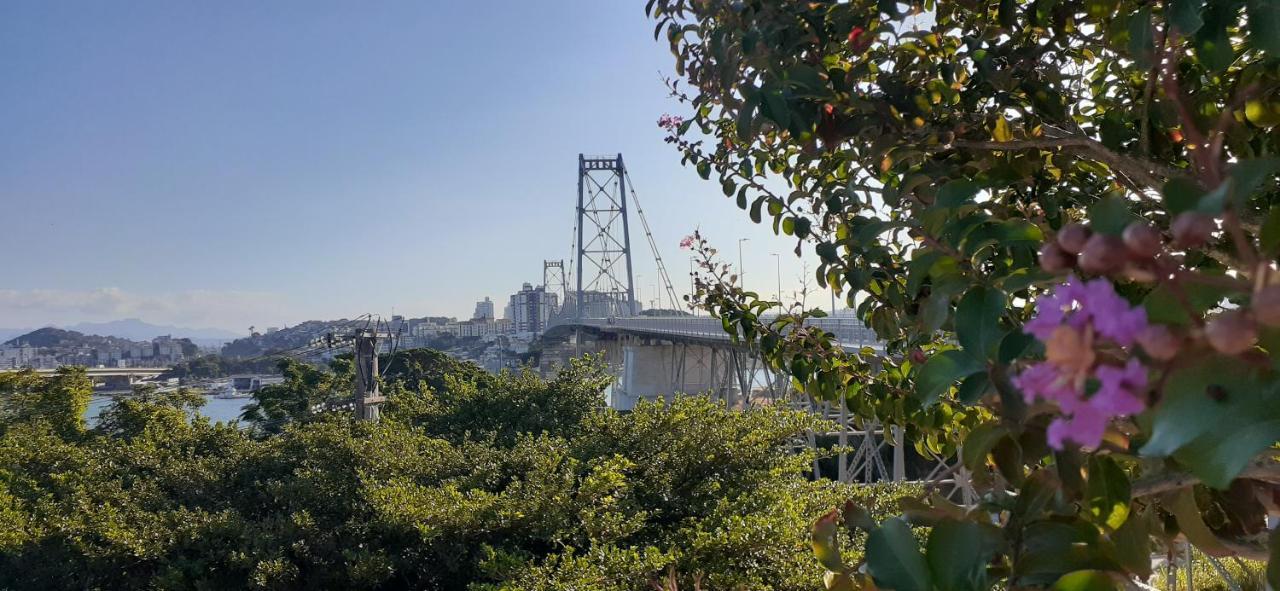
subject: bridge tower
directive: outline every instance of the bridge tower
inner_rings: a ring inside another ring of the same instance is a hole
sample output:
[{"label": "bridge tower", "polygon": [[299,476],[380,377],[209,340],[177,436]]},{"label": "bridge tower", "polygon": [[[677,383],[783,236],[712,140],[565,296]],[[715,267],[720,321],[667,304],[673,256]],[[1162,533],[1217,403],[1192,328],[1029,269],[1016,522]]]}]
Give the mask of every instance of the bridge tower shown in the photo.
[{"label": "bridge tower", "polygon": [[543,286],[546,293],[553,293],[557,295],[558,301],[558,309],[555,315],[559,315],[560,310],[566,310],[569,305],[568,283],[563,260],[544,260],[543,279]]},{"label": "bridge tower", "polygon": [[608,316],[634,316],[638,311],[636,307],[627,208],[627,176],[622,156],[587,156],[579,154],[579,165],[575,248],[577,272],[574,302],[576,318]]}]

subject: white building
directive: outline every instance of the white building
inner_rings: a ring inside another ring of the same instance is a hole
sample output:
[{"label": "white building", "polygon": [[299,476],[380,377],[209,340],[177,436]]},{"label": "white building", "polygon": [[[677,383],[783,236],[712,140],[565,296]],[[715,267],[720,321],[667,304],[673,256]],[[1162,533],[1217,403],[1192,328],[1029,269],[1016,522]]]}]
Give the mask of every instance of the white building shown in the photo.
[{"label": "white building", "polygon": [[555,293],[547,292],[543,286],[534,287],[528,283],[524,283],[521,291],[511,295],[509,306],[512,331],[518,333],[530,333],[539,334],[544,331],[548,323],[558,308],[558,298]]}]

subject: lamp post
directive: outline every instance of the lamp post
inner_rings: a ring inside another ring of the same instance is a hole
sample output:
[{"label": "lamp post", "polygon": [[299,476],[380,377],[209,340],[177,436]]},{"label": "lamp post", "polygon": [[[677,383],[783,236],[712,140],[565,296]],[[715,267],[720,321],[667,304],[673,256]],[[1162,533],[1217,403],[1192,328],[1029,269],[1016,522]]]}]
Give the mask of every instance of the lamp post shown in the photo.
[{"label": "lamp post", "polygon": [[742,244],[747,241],[749,241],[749,238],[741,238],[738,240],[739,260],[739,279],[743,289],[745,290],[745,269],[743,259],[743,255]]},{"label": "lamp post", "polygon": [[781,292],[781,280],[780,259],[780,255],[777,253],[771,253],[775,260],[776,266],[777,288],[776,297],[780,307],[782,303]]}]

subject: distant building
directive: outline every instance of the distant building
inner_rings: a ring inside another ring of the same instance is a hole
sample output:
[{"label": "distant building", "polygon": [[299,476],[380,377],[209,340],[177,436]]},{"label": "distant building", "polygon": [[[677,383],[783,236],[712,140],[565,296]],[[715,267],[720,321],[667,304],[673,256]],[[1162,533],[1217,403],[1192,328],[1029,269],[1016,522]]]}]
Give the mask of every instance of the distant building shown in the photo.
[{"label": "distant building", "polygon": [[493,320],[495,317],[495,309],[494,304],[489,297],[485,297],[483,301],[478,301],[475,306],[475,310],[473,316],[473,320]]},{"label": "distant building", "polygon": [[521,291],[514,294],[510,297],[509,309],[513,332],[541,334],[558,308],[558,299],[555,293],[547,292],[544,286],[533,287],[530,283],[524,283]]}]

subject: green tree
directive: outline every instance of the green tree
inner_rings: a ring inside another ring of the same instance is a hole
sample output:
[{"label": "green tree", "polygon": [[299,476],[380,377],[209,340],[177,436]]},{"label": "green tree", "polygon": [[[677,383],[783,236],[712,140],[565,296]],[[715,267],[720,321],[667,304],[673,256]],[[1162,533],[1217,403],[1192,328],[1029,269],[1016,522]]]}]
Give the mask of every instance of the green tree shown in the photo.
[{"label": "green tree", "polygon": [[0,373],[0,435],[15,425],[42,422],[64,437],[74,437],[84,430],[83,417],[92,394],[92,383],[83,368],[73,367],[63,367],[51,376],[43,376],[31,370],[7,373]]},{"label": "green tree", "polygon": [[786,307],[744,290],[704,236],[690,237],[704,268],[697,299],[812,395],[849,404],[856,414],[907,428],[923,452],[960,455],[985,502],[967,512],[934,498],[906,519],[935,526],[921,550],[900,521],[846,520],[868,534],[867,575],[833,551],[836,513],[817,524],[820,553],[834,589],[864,585],[908,589],[1111,585],[1149,571],[1146,551],[1182,535],[1209,554],[1267,557],[1266,504],[1245,491],[1270,490],[1280,478],[1273,452],[1280,433],[1276,359],[1280,338],[1280,289],[1275,271],[1280,245],[1276,112],[1280,106],[1276,4],[1269,0],[1050,2],[807,2],[650,0],[646,7],[676,59],[672,92],[690,117],[663,116],[668,139],[705,180],[715,178],[746,215],[795,240],[797,255],[814,257],[816,283],[841,295],[888,346],[884,360],[873,351],[845,352],[804,320],[822,313]]}]

